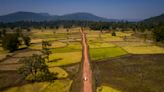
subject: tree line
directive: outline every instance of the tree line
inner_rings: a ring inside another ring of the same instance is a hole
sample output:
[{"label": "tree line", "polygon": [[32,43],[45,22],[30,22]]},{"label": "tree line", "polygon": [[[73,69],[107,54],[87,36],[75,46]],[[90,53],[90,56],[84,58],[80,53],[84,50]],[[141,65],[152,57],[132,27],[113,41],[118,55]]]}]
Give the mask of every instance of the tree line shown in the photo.
[{"label": "tree line", "polygon": [[[57,29],[62,26],[64,28],[68,29],[74,27],[87,27],[91,29],[91,30],[110,31],[112,30],[117,31],[124,31],[129,30],[143,32],[148,31],[152,31],[154,35],[154,39],[157,41],[162,41],[163,39],[163,35],[161,37],[161,34],[163,34],[160,30],[164,30],[162,28],[164,25],[164,23],[148,22],[130,22],[126,21],[110,22],[105,22],[97,21],[99,22],[87,21],[79,21],[67,20],[69,21],[63,20],[59,20],[61,21],[47,21],[39,22],[27,21],[23,21],[11,23],[0,23],[0,29],[4,29],[8,28],[12,30],[16,28],[18,28],[30,31],[30,28],[43,29]],[[3,30],[0,34],[4,34]]]}]

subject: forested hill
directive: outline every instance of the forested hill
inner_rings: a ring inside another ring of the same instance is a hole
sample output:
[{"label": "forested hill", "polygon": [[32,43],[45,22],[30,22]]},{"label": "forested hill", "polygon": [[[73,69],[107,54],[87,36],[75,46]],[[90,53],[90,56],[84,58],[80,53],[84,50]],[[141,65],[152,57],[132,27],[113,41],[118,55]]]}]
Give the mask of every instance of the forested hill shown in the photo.
[{"label": "forested hill", "polygon": [[32,21],[36,22],[47,21],[51,21],[66,20],[79,20],[94,21],[102,21],[106,22],[117,21],[113,19],[109,19],[97,16],[93,14],[89,13],[75,13],[63,15],[60,16],[56,15],[50,15],[46,13],[41,13],[25,12],[14,12],[16,13],[12,13],[7,15],[0,16],[0,22],[10,22],[25,21]]},{"label": "forested hill", "polygon": [[161,15],[153,17],[146,19],[143,21],[141,22],[150,23],[164,23],[164,14],[161,14]]}]

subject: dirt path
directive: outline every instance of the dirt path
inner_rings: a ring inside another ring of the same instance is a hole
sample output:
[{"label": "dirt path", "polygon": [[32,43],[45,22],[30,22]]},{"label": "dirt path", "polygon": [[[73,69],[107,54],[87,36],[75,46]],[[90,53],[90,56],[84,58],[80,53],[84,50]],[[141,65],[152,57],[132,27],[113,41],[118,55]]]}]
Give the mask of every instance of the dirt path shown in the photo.
[{"label": "dirt path", "polygon": [[81,27],[80,33],[81,31],[82,38],[83,52],[83,92],[92,92],[93,91],[92,88],[92,70],[91,70],[89,58],[88,47],[86,36],[86,35]]}]

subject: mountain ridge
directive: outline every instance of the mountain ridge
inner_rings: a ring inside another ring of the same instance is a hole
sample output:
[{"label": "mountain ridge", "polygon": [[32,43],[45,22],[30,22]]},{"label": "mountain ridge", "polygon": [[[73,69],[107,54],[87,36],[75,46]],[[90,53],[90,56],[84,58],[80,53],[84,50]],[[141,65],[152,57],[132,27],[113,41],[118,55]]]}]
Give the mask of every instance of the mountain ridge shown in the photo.
[{"label": "mountain ridge", "polygon": [[141,22],[150,23],[164,23],[164,13],[162,14],[161,14],[157,16],[151,17],[144,20]]},{"label": "mountain ridge", "polygon": [[68,14],[62,15],[58,16],[60,15],[51,15],[47,13],[36,13],[32,12],[18,11],[20,12],[16,12],[0,16],[0,22],[10,22],[25,21],[34,21],[38,22],[43,21],[50,21],[65,20],[80,20],[95,21],[102,21],[104,22],[119,21],[115,19],[110,19],[102,17],[97,16],[93,14],[85,12],[80,12]]}]

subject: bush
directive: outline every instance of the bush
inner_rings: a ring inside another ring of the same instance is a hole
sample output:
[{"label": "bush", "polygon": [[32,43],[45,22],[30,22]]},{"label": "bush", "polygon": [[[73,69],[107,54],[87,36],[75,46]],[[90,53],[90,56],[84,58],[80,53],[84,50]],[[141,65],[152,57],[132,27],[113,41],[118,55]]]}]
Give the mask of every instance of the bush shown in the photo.
[{"label": "bush", "polygon": [[58,78],[53,76],[57,74],[48,73],[50,72],[47,73],[39,71],[35,74],[35,76],[31,74],[27,75],[27,77],[25,77],[25,80],[33,82],[38,82],[45,81],[49,81],[57,79]]},{"label": "bush", "polygon": [[114,30],[112,33],[112,36],[116,36],[116,34]]}]

